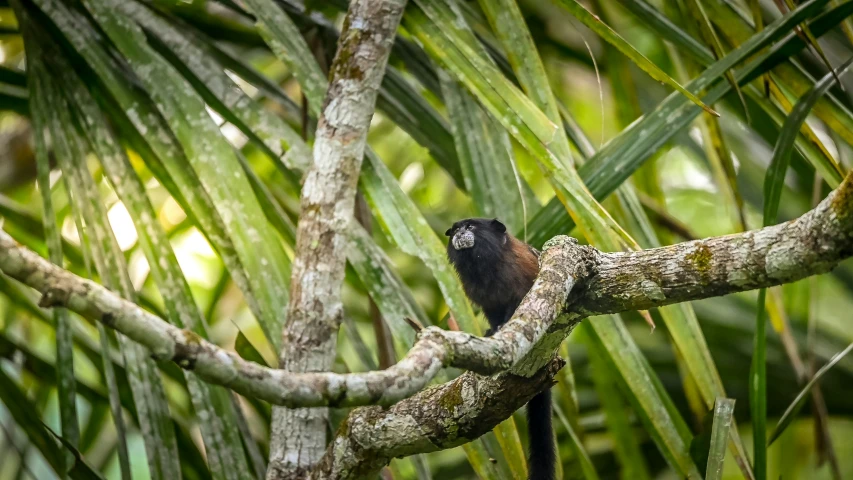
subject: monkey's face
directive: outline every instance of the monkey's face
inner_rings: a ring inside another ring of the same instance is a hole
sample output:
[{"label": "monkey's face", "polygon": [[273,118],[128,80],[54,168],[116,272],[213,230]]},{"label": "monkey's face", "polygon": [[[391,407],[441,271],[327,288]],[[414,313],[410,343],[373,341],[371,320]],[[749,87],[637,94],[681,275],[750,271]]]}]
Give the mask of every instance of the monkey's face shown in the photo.
[{"label": "monkey's face", "polygon": [[475,237],[473,229],[476,228],[472,225],[463,225],[456,230],[450,237],[450,244],[456,251],[471,248],[475,245]]},{"label": "monkey's face", "polygon": [[455,256],[454,253],[469,250],[489,250],[502,247],[506,242],[506,228],[501,222],[496,219],[484,219],[472,218],[458,221],[449,229],[444,233],[450,238],[448,244],[448,253],[453,261]]}]

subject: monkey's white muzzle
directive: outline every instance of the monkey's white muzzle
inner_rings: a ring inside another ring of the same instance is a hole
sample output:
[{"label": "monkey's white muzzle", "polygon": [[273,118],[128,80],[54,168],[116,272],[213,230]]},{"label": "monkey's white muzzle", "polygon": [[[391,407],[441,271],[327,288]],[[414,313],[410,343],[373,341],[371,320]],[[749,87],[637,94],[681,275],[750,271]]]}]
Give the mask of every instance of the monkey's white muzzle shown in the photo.
[{"label": "monkey's white muzzle", "polygon": [[459,251],[473,247],[475,243],[475,238],[474,233],[468,230],[458,232],[453,236],[452,240],[452,244],[455,250]]}]

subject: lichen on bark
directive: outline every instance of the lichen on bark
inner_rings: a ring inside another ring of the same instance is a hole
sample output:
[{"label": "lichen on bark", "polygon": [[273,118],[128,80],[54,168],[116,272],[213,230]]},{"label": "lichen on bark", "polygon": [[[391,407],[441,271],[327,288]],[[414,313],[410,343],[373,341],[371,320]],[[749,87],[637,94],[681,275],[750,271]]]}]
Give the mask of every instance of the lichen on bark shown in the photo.
[{"label": "lichen on bark", "polygon": [[[343,308],[340,298],[348,243],[348,229],[354,213],[356,187],[366,142],[367,133],[374,110],[377,94],[404,6],[405,0],[354,0],[349,6],[336,55],[330,70],[330,79],[318,124],[313,153],[313,162],[306,175],[301,194],[301,213],[297,228],[296,257],[293,264],[287,322],[283,328],[280,364],[282,369],[293,372],[324,372],[330,370],[335,357],[337,333],[342,320]],[[326,447],[327,408],[299,409],[274,408],[271,429],[270,463],[267,480],[278,480],[304,477],[306,470],[320,459]],[[347,396],[347,383],[339,383],[331,403],[336,403]]]}]

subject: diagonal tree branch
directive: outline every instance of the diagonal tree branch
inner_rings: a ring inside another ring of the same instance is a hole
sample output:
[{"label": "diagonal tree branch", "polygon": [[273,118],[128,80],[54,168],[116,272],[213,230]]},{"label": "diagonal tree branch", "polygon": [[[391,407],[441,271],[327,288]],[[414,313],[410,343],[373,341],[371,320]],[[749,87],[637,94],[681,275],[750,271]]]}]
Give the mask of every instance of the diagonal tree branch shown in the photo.
[{"label": "diagonal tree branch", "polygon": [[338,374],[328,372],[300,373],[270,369],[245,360],[163,320],[101,286],[62,269],[15,242],[7,233],[0,231],[0,271],[43,293],[42,306],[63,306],[90,319],[103,322],[150,349],[157,359],[174,361],[209,382],[227,386],[241,394],[288,407],[323,406],[390,405],[421,390],[443,366],[452,366],[487,375],[507,370],[522,376],[532,376],[547,362],[554,347],[585,317],[698,299],[781,284],[828,271],[841,260],[853,255],[853,173],[845,181],[813,210],[790,222],[749,232],[631,253],[603,253],[562,236],[551,241],[542,255],[539,277],[509,323],[492,337],[485,338],[429,327],[420,332],[416,343],[404,359],[388,369],[364,373]]},{"label": "diagonal tree branch", "polygon": [[[341,294],[346,259],[347,229],[354,214],[356,188],[370,122],[373,115],[378,91],[406,0],[355,0],[350,5],[330,72],[329,85],[318,124],[313,152],[313,162],[305,178],[301,194],[301,210],[297,230],[296,257],[293,263],[287,321],[283,329],[280,362],[282,370],[290,372],[324,372],[330,370],[335,357],[337,336],[343,313]],[[326,449],[327,408],[284,409],[274,407],[271,428],[270,459],[267,480],[304,478],[306,469],[318,461]]]},{"label": "diagonal tree branch", "polygon": [[[97,284],[74,275],[16,243],[7,233],[0,231],[0,271],[43,293],[43,307],[63,306],[93,320],[100,321],[150,349],[157,359],[174,361],[207,382],[224,385],[241,394],[289,407],[316,406],[393,405],[392,409],[364,408],[353,411],[313,471],[300,471],[315,478],[350,478],[374,472],[391,458],[456,446],[487,432],[547,385],[560,363],[549,363],[555,347],[587,316],[642,309],[786,283],[825,272],[853,254],[853,172],[813,210],[790,222],[740,234],[706,239],[638,252],[604,253],[563,236],[549,241],[541,257],[539,277],[509,323],[488,339],[431,327],[420,331],[416,343],[404,359],[388,369],[358,374],[300,373],[270,369],[245,360],[163,320]],[[419,392],[446,365],[470,370],[456,380]]]},{"label": "diagonal tree branch", "polygon": [[[625,253],[603,253],[590,249],[592,269],[589,279],[578,279],[576,288],[570,292],[565,315],[556,320],[537,345],[556,345],[586,316],[648,308],[795,281],[804,277],[829,271],[842,260],[853,255],[853,176],[851,172],[840,186],[813,210],[793,221],[744,234],[713,238],[644,251]],[[546,366],[529,378],[502,373],[492,377],[483,377],[468,371],[454,381],[430,388],[398,403],[388,410],[370,407],[354,409],[339,429],[324,458],[313,472],[311,478],[334,479],[362,478],[374,474],[393,458],[450,448],[474,439],[498,425],[537,393],[550,385],[553,375],[563,364],[546,362]],[[529,295],[522,304],[529,303]]]},{"label": "diagonal tree branch", "polygon": [[829,272],[842,260],[853,254],[853,181],[849,174],[843,183],[813,210],[792,221],[745,233],[692,241],[667,247],[624,253],[599,254],[595,275],[588,282],[586,290],[570,300],[572,311],[586,316],[630,310],[638,310],[792,282],[808,276]]},{"label": "diagonal tree branch", "polygon": [[[34,252],[18,244],[6,233],[0,230],[0,271],[42,293],[41,307],[65,307],[87,318],[104,323],[151,350],[153,356],[160,361],[172,361],[210,383],[224,385],[245,396],[258,398],[276,405],[291,407],[324,406],[390,405],[419,391],[445,366],[450,365],[487,374],[507,369],[513,364],[505,360],[522,355],[532,347],[531,338],[538,338],[545,332],[540,326],[548,323],[539,316],[554,318],[560,313],[566,289],[572,282],[565,275],[565,264],[572,264],[565,253],[581,251],[575,248],[551,248],[544,253],[542,273],[527,302],[519,308],[518,321],[497,334],[501,341],[430,327],[419,332],[416,344],[402,360],[388,369],[364,373],[340,374],[328,372],[300,373],[268,368],[246,360],[207,341],[187,330],[180,329],[96,283],[77,276],[51,263]],[[569,240],[568,245],[577,246]]]}]

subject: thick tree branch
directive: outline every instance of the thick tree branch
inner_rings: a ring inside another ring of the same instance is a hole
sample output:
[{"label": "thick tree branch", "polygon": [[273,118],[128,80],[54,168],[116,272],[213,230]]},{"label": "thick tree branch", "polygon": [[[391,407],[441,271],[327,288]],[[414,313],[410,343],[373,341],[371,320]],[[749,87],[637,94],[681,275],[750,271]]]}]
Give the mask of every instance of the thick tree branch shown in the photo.
[{"label": "thick tree branch", "polygon": [[530,400],[536,394],[553,384],[553,377],[564,364],[562,359],[554,358],[530,378],[504,373],[489,377],[467,372],[452,381],[429,388],[387,409],[374,406],[353,410],[342,425],[323,459],[312,472],[311,479],[369,478],[393,458],[451,448],[472,441],[491,430]]},{"label": "thick tree branch", "polygon": [[266,368],[243,359],[170,324],[95,283],[57,267],[35,253],[17,244],[7,233],[0,231],[0,271],[43,293],[43,306],[64,306],[92,320],[101,321],[150,349],[159,360],[172,360],[211,383],[227,386],[239,393],[284,406],[321,406],[390,405],[421,390],[443,366],[453,366],[486,375],[506,370],[524,376],[531,376],[545,364],[553,350],[577,322],[589,315],[611,313],[697,299],[775,285],[826,272],[843,259],[853,255],[853,173],[817,207],[794,221],[754,231],[633,253],[602,253],[566,237],[555,237],[542,254],[540,276],[510,322],[492,337],[486,338],[429,327],[420,332],[415,345],[403,360],[386,370],[354,374],[316,373],[296,373]]},{"label": "thick tree branch", "polygon": [[633,252],[598,254],[596,272],[587,284],[587,288],[570,300],[572,311],[586,316],[649,308],[792,282],[809,276],[828,272],[842,260],[853,255],[853,185],[849,174],[844,183],[813,210],[792,221],[746,233],[691,241],[666,247]]}]

